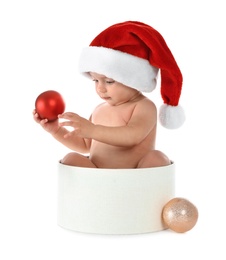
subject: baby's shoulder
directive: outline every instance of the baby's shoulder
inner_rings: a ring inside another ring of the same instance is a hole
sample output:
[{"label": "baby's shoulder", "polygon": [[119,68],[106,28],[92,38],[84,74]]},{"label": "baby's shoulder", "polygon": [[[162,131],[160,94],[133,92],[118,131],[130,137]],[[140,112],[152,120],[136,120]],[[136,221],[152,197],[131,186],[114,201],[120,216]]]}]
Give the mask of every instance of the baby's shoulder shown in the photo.
[{"label": "baby's shoulder", "polygon": [[104,108],[106,104],[105,102],[98,104],[94,109],[94,111],[97,110]]},{"label": "baby's shoulder", "polygon": [[94,109],[92,113],[93,117],[94,115],[98,115],[107,113],[107,111],[109,111],[108,105],[107,107],[105,102],[103,103],[101,103],[97,105]]},{"label": "baby's shoulder", "polygon": [[151,110],[150,109],[156,110],[156,106],[155,103],[148,98],[147,97],[143,97],[141,100],[137,101],[136,106],[138,108],[147,109]]}]

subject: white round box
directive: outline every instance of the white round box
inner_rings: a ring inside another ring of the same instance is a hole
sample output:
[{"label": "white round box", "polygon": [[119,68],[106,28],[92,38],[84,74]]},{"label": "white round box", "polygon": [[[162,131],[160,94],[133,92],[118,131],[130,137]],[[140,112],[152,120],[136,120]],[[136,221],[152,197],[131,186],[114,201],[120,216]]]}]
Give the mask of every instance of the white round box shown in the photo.
[{"label": "white round box", "polygon": [[138,234],[158,231],[167,229],[162,220],[162,211],[165,204],[174,197],[175,189],[175,167],[174,163],[168,166],[161,167],[134,169],[102,169],[77,167],[64,165],[59,162],[58,169],[58,225],[67,229],[80,232],[100,234]]}]

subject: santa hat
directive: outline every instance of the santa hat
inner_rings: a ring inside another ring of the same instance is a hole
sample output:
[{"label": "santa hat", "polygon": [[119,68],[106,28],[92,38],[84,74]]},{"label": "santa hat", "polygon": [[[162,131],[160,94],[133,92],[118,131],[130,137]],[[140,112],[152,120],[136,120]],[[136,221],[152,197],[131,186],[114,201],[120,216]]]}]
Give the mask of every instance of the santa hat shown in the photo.
[{"label": "santa hat", "polygon": [[114,24],[103,31],[91,42],[89,47],[84,48],[81,54],[79,64],[79,71],[85,75],[89,75],[88,72],[95,72],[106,76],[125,85],[143,92],[150,92],[155,90],[158,72],[160,69],[161,79],[161,94],[164,103],[159,110],[159,119],[161,124],[166,128],[173,129],[180,127],[184,123],[185,119],[184,111],[178,103],[180,97],[182,85],[182,74],[170,50],[161,34],[149,25],[135,21],[127,21],[122,23]]}]

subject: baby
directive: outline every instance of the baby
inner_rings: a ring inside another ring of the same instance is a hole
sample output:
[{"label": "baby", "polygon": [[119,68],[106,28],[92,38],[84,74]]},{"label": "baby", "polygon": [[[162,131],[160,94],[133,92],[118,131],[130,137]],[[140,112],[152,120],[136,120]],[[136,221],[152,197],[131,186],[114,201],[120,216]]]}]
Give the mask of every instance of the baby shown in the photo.
[{"label": "baby", "polygon": [[[82,53],[79,66],[80,72],[89,77],[94,81],[97,94],[105,101],[97,106],[88,120],[72,112],[67,112],[58,116],[59,120],[50,123],[46,118],[41,120],[35,109],[33,114],[36,121],[58,141],[75,152],[68,153],[61,161],[61,163],[73,166],[97,168],[141,168],[165,166],[171,163],[169,158],[163,153],[155,149],[157,118],[157,110],[155,104],[141,93],[142,91],[150,92],[155,88],[158,68],[165,67],[161,74],[162,80],[162,88],[161,92],[165,103],[160,110],[160,121],[166,128],[177,128],[183,123],[184,119],[183,111],[178,103],[182,81],[181,73],[173,57],[161,35],[151,27],[142,23],[129,21],[111,26],[98,35]],[[68,131],[68,126],[72,127],[72,131]],[[82,155],[88,153],[89,157]],[[151,65],[151,60],[155,65]]]},{"label": "baby", "polygon": [[[96,107],[89,120],[71,112],[66,112],[58,117],[68,120],[60,123],[56,122],[50,122],[46,119],[40,120],[38,114],[34,110],[34,117],[36,121],[42,125],[44,129],[51,133],[54,138],[71,149],[80,153],[70,153],[60,161],[64,164],[83,167],[112,168],[139,168],[169,165],[170,161],[164,154],[159,151],[155,150],[157,115],[156,108],[153,102],[141,94],[138,90],[131,88],[104,76],[96,73],[90,73],[95,85],[97,93],[105,102]],[[70,126],[74,128],[74,131],[69,131],[63,126]],[[89,159],[81,153],[90,153]]]}]

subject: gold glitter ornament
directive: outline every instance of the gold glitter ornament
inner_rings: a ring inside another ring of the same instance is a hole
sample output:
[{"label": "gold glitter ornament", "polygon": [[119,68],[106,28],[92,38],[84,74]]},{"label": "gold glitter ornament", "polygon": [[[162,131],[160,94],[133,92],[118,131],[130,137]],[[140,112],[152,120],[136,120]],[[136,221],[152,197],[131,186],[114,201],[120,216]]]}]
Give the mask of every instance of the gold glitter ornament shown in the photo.
[{"label": "gold glitter ornament", "polygon": [[164,206],[162,214],[163,219],[164,223],[168,226],[168,228],[174,231],[179,233],[183,233],[188,231],[192,229],[195,225],[198,219],[198,211],[195,205],[194,205],[188,200],[184,198],[173,198]]}]

